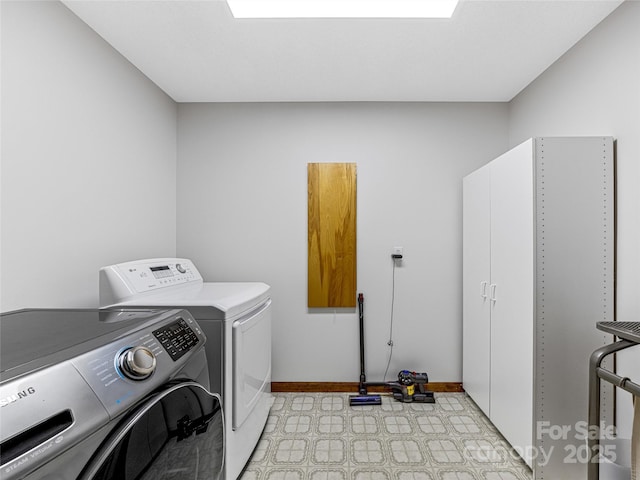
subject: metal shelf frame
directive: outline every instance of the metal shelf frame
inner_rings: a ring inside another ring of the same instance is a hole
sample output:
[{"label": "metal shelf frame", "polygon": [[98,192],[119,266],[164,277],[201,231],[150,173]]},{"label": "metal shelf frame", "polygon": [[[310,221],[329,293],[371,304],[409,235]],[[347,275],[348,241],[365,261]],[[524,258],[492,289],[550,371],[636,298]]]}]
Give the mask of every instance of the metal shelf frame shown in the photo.
[{"label": "metal shelf frame", "polygon": [[627,377],[622,377],[600,366],[606,356],[630,347],[640,345],[640,322],[614,322],[598,322],[595,328],[617,336],[620,340],[595,350],[590,357],[589,374],[589,419],[590,431],[598,432],[598,435],[590,435],[588,441],[590,456],[588,467],[588,480],[599,480],[599,462],[596,457],[599,443],[600,413],[600,395],[601,379],[636,396],[640,397],[640,384],[633,382]]}]

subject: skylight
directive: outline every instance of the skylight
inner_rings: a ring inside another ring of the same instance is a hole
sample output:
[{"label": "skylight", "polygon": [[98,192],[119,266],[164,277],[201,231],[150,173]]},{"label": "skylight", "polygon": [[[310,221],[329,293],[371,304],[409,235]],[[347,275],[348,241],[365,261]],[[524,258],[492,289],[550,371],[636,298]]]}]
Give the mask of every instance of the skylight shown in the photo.
[{"label": "skylight", "polygon": [[235,18],[450,18],[455,10],[458,0],[226,0]]}]

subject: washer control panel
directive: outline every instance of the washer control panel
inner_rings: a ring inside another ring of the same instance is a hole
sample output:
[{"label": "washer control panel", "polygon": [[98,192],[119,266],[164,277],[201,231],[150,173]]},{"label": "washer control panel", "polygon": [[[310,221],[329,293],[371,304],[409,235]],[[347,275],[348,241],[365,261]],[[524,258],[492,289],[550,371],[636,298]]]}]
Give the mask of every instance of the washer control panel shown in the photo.
[{"label": "washer control panel", "polygon": [[187,362],[191,355],[204,346],[205,338],[199,326],[187,310],[171,310],[166,312],[164,320],[142,330],[121,338],[114,342],[73,359],[72,363],[89,384],[112,418],[139,401],[145,394],[164,383]]},{"label": "washer control panel", "polygon": [[154,335],[173,360],[176,361],[193,348],[200,341],[197,335],[184,319],[180,319],[169,326],[153,331]]}]

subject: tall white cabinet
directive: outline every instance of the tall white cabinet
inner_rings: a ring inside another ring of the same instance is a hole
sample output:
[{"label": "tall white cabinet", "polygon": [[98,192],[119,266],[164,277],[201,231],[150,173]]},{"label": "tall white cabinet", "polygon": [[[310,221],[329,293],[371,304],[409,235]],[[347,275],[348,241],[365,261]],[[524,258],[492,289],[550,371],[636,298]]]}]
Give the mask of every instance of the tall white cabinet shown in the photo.
[{"label": "tall white cabinet", "polygon": [[[612,137],[531,138],[463,179],[463,387],[514,448],[534,470],[535,479],[560,478],[567,480],[586,478],[586,444],[583,437],[588,405],[588,360],[591,352],[612,339],[595,328],[596,321],[614,320],[614,146]],[[611,389],[603,391],[603,419],[612,422],[613,398]]]}]

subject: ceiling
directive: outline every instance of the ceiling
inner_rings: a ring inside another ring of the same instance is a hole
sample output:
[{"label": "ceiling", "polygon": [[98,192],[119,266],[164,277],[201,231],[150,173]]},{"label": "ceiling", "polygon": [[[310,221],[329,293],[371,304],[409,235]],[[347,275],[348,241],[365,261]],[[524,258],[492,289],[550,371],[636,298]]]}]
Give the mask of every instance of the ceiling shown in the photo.
[{"label": "ceiling", "polygon": [[622,0],[462,0],[451,19],[233,19],[225,0],[62,0],[65,5],[177,102],[404,101],[509,101],[618,6]]}]

